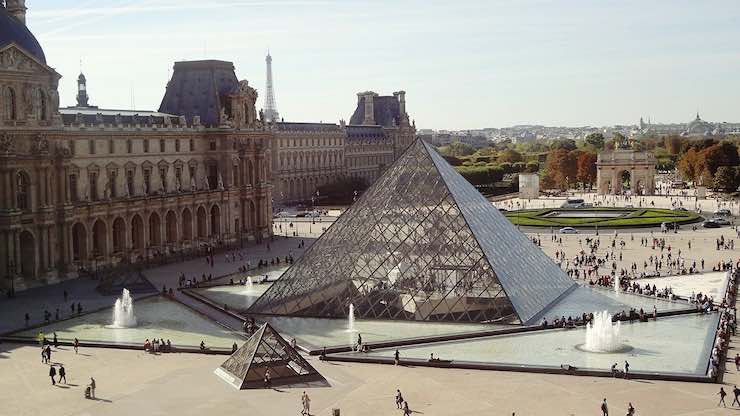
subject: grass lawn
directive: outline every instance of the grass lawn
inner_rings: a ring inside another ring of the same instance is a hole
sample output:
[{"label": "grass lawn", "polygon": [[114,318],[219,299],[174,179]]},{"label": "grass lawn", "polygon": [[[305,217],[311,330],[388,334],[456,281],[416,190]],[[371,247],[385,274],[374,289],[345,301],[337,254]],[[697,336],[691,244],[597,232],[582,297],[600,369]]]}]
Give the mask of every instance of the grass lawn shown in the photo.
[{"label": "grass lawn", "polygon": [[624,213],[617,217],[551,217],[547,215],[560,211],[575,211],[571,208],[561,209],[562,208],[531,210],[510,211],[503,213],[514,225],[553,227],[562,227],[566,226],[581,227],[638,227],[657,226],[664,222],[673,222],[684,224],[701,221],[702,217],[691,211],[675,211],[667,209],[643,208],[600,208],[592,208],[578,209],[579,212],[595,212],[616,211]]}]

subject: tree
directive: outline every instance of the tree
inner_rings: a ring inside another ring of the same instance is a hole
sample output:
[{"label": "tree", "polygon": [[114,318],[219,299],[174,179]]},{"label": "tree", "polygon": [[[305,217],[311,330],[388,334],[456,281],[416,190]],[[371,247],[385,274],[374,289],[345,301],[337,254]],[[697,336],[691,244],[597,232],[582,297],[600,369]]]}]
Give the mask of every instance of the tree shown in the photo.
[{"label": "tree", "polygon": [[683,156],[679,159],[677,167],[682,176],[689,181],[696,182],[705,169],[704,168],[704,160],[703,156],[693,148],[689,148],[689,150],[683,154]]},{"label": "tree", "polygon": [[501,163],[505,162],[512,163],[521,162],[523,160],[522,155],[518,152],[512,149],[507,148],[498,154],[497,160]]},{"label": "tree", "polygon": [[591,188],[596,179],[597,173],[596,160],[597,162],[597,155],[589,152],[581,152],[577,158],[577,170],[576,177],[578,181],[589,186]]},{"label": "tree", "polygon": [[467,144],[457,141],[459,142],[453,142],[449,145],[438,148],[438,151],[443,155],[459,157],[472,155],[476,151],[473,147]]},{"label": "tree", "polygon": [[545,163],[547,175],[552,179],[554,186],[562,190],[567,189],[570,183],[572,183],[576,180],[577,168],[576,160],[574,160],[575,154],[565,149],[559,148],[549,152]]},{"label": "tree", "polygon": [[705,167],[713,177],[720,166],[730,166],[732,167],[740,165],[740,156],[738,156],[738,150],[736,144],[726,141],[710,146],[700,152],[703,157],[705,166]]},{"label": "tree", "polygon": [[588,134],[585,138],[585,143],[593,147],[598,150],[602,150],[604,147],[605,139],[602,133],[598,132]]},{"label": "tree", "polygon": [[682,138],[679,136],[666,136],[664,139],[664,146],[669,155],[678,155],[681,150],[683,142]]},{"label": "tree", "polygon": [[713,185],[714,189],[726,192],[732,192],[738,188],[738,173],[737,168],[728,166],[720,166],[716,171],[714,178]]},{"label": "tree", "polygon": [[550,148],[551,150],[562,149],[569,151],[575,150],[577,147],[575,141],[572,139],[557,139],[552,142]]}]

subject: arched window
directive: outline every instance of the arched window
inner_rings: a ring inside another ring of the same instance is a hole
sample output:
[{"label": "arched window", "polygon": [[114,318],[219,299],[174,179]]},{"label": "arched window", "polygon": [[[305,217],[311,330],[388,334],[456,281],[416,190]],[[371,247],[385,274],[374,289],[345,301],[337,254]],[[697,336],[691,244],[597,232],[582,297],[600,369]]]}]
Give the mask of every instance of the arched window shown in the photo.
[{"label": "arched window", "polygon": [[30,196],[30,181],[26,173],[22,172],[18,172],[16,179],[16,187],[17,207],[22,210],[27,210],[30,206],[29,200]]},{"label": "arched window", "polygon": [[16,111],[16,100],[15,91],[10,87],[6,87],[3,91],[3,110],[5,118],[9,120],[16,120],[17,116]]}]

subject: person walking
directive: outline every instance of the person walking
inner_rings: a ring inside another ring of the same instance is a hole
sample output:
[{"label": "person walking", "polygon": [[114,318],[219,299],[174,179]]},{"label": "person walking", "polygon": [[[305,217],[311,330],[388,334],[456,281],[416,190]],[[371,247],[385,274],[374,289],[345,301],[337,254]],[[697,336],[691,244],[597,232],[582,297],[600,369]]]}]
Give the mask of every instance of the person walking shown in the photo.
[{"label": "person walking", "polygon": [[66,383],[67,385],[66,375],[66,371],[64,367],[60,363],[60,367],[58,372],[59,376],[59,383],[63,382],[61,381],[63,380],[65,385]]},{"label": "person walking", "polygon": [[91,398],[95,399],[96,382],[94,378],[92,377],[90,377],[91,382],[90,383],[89,388],[90,386]]},{"label": "person walking", "polygon": [[73,346],[74,348],[75,353],[78,354],[79,342],[78,338],[75,337]]},{"label": "person walking", "polygon": [[398,349],[396,349],[394,355],[394,365],[399,365],[400,361],[400,354]]},{"label": "person walking", "polygon": [[608,416],[608,407],[606,398],[604,398],[602,403],[601,406],[602,416]]},{"label": "person walking", "polygon": [[56,385],[55,377],[57,374],[56,370],[54,366],[55,365],[51,365],[49,371],[49,375],[51,379],[52,385]]},{"label": "person walking", "polygon": [[45,348],[42,348],[41,350],[41,354],[42,364],[43,364],[47,363],[46,356],[46,352]]},{"label": "person walking", "polygon": [[725,397],[727,393],[724,390],[722,386],[717,394],[720,395],[720,399],[717,405],[719,407],[720,403],[721,404],[726,408]]},{"label": "person walking", "polygon": [[635,412],[635,408],[633,406],[631,402],[629,402],[628,405],[627,412],[626,416],[634,416]]},{"label": "person walking", "polygon": [[303,415],[310,416],[310,399],[306,392],[304,390],[301,398],[302,404],[302,410],[301,414]]},{"label": "person walking", "polygon": [[58,340],[56,332],[53,332],[53,342],[54,348],[58,348]]},{"label": "person walking", "polygon": [[406,416],[410,416],[412,412],[411,411],[410,409],[407,401],[404,401],[403,404],[403,415]]},{"label": "person walking", "polygon": [[264,379],[264,387],[266,388],[270,388],[272,387],[271,382],[271,374],[269,369],[268,368],[265,372]]},{"label": "person walking", "polygon": [[397,394],[396,392],[395,400],[397,407],[397,409],[401,409],[404,402],[404,401],[401,391],[400,393],[400,389],[397,389]]},{"label": "person walking", "polygon": [[739,389],[736,384],[733,389],[734,399],[731,405],[732,406],[734,406],[737,401],[738,405],[739,406],[740,406],[740,402],[739,398],[740,394],[740,389]]},{"label": "person walking", "polygon": [[629,364],[625,359],[624,370],[624,379],[628,379],[629,375]]}]

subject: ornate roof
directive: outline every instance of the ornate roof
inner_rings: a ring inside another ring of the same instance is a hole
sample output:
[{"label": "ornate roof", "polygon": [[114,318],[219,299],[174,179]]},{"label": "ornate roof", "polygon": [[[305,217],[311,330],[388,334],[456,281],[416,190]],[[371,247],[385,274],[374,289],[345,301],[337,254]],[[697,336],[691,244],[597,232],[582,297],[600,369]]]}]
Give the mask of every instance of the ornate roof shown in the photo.
[{"label": "ornate roof", "polygon": [[[374,119],[376,124],[385,127],[392,127],[400,124],[401,120],[400,105],[397,97],[391,96],[375,96],[373,99]],[[365,104],[365,97],[361,97],[358,101],[357,107],[350,119],[350,124],[357,125],[362,125],[364,120]]]},{"label": "ornate roof", "polygon": [[36,38],[26,26],[15,18],[10,15],[4,7],[0,5],[0,48],[12,43],[14,43],[44,64],[46,64],[45,54],[42,48]]},{"label": "ornate roof", "polygon": [[214,60],[204,60],[202,61],[187,61],[175,63],[172,78],[168,83],[165,95],[159,108],[159,112],[177,115],[184,115],[191,124],[194,116],[199,116],[201,125],[209,127],[218,125],[221,108],[221,100],[228,94],[239,92],[239,82],[235,74],[233,62]]}]

